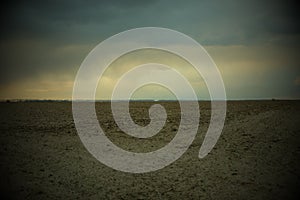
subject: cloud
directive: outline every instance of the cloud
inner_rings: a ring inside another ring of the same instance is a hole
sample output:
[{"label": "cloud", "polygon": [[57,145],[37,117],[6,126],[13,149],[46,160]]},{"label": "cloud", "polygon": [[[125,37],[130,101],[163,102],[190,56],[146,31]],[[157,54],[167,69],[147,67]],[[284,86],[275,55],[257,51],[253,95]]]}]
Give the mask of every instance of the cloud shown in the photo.
[{"label": "cloud", "polygon": [[300,29],[297,22],[299,14],[293,1],[251,1],[229,0],[220,2],[212,1],[197,1],[197,0],[185,2],[177,0],[173,1],[142,1],[134,0],[125,1],[120,0],[116,1],[33,1],[6,3],[2,7],[2,25],[1,38],[19,37],[50,39],[58,40],[63,43],[68,42],[83,42],[99,41],[99,37],[103,39],[108,36],[131,28],[145,26],[160,26],[170,28],[184,32],[196,38],[201,42],[207,45],[220,44],[232,45],[268,41],[274,37],[280,37],[283,35],[292,35],[300,33]]},{"label": "cloud", "polygon": [[[299,15],[295,1],[270,1],[266,0],[260,1],[228,0],[220,2],[214,1],[182,1],[178,0],[172,1],[157,0],[153,1],[127,0],[103,1],[73,1],[69,0],[61,1],[11,1],[1,4],[0,20],[2,26],[0,36],[0,84],[1,92],[6,91],[14,84],[16,94],[25,90],[16,90],[18,84],[29,81],[39,85],[41,76],[51,82],[59,81],[57,77],[64,77],[66,82],[73,79],[81,63],[90,50],[101,41],[115,34],[132,28],[148,26],[156,26],[174,29],[182,32],[192,37],[202,44],[217,49],[213,58],[223,57],[222,65],[227,67],[226,73],[237,75],[241,70],[250,71],[259,66],[262,70],[268,70],[269,74],[276,73],[279,65],[285,68],[281,75],[283,82],[289,77],[290,71],[295,72],[295,68],[299,67],[299,63],[295,62],[294,54],[298,54],[300,42],[300,26],[298,22]],[[250,75],[248,79],[255,79],[255,74]],[[261,55],[253,53],[255,48]],[[264,48],[268,45],[275,49]],[[233,50],[238,46],[246,47]],[[59,95],[64,96],[64,92],[60,91]],[[118,74],[123,70],[112,72]],[[241,84],[240,88],[246,87]],[[277,51],[282,48],[282,52]],[[231,59],[223,58],[226,56]]]},{"label": "cloud", "polygon": [[300,76],[299,76],[293,81],[295,85],[299,86],[300,84]]}]

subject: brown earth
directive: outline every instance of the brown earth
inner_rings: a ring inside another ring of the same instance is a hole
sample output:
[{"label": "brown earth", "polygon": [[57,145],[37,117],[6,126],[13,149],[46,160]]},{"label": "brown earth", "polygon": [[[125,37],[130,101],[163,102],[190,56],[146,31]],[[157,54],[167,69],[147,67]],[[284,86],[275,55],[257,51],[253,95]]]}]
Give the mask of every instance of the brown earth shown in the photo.
[{"label": "brown earth", "polygon": [[[196,138],[186,153],[174,163],[158,171],[142,174],[133,174],[121,172],[110,168],[96,160],[85,148],[77,135],[72,116],[71,102],[34,102],[0,103],[1,112],[0,119],[0,148],[1,196],[7,199],[265,199],[299,199],[300,167],[300,101],[233,101],[228,103],[226,123],[219,141],[209,155],[202,159],[198,158],[199,149],[208,126],[210,114],[210,107],[208,102],[200,102],[201,114],[200,127]],[[163,147],[175,136],[179,124],[180,116],[180,110],[177,102],[160,102],[166,108],[168,115],[167,123],[160,133],[148,139],[137,139],[123,134],[114,122],[110,110],[110,103],[97,103],[96,108],[100,124],[112,141],[119,146],[127,150],[138,152],[147,152]],[[132,116],[136,123],[142,125],[149,123],[148,109],[152,102],[133,102],[130,108]]]}]

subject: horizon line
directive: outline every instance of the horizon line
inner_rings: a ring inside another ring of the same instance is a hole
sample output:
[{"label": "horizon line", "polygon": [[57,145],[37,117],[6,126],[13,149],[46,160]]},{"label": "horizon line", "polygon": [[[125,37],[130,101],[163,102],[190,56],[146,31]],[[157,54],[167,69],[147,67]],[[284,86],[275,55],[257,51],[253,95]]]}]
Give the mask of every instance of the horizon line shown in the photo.
[{"label": "horizon line", "polygon": [[[72,101],[79,102],[113,102],[111,101],[117,102],[128,101],[123,99],[118,100],[102,99],[94,99],[96,100],[90,99],[91,100],[83,99],[75,99],[77,100],[69,99],[31,99],[27,98],[21,99],[15,99],[11,98],[13,99],[0,99],[0,102],[49,102],[74,102]],[[228,99],[224,100],[220,99],[213,100],[209,99],[199,99],[196,101],[295,101],[300,100],[300,98],[243,98],[239,99],[237,98],[235,99]],[[195,100],[187,99],[180,99],[182,100],[174,99],[132,99],[128,100],[134,102],[136,101],[143,102],[166,102],[185,101],[193,101]]]}]

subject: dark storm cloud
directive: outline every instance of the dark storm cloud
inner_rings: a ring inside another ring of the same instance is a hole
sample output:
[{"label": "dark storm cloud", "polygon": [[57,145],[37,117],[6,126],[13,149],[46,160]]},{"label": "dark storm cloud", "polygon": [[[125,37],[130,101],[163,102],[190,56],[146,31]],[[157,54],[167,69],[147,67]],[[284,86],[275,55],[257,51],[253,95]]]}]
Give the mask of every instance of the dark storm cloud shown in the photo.
[{"label": "dark storm cloud", "polygon": [[120,0],[118,1],[32,1],[12,2],[2,6],[2,26],[1,37],[4,39],[15,37],[21,38],[26,37],[52,39],[66,42],[99,41],[99,37],[106,37],[110,35],[129,28],[144,26],[160,26],[177,29],[198,38],[202,42],[209,44],[231,44],[250,43],[266,39],[271,36],[299,34],[298,15],[296,9],[296,5],[291,1],[231,1],[145,1],[133,0],[125,1]]},{"label": "dark storm cloud", "polygon": [[96,33],[100,33],[102,34],[111,31],[108,29],[103,29],[103,27],[107,28],[111,21],[119,19],[124,19],[124,21],[127,25],[126,19],[130,13],[128,11],[133,11],[140,8],[144,9],[149,4],[155,3],[155,1],[96,1],[73,1],[33,1],[11,2],[2,6],[2,15],[1,19],[3,28],[1,35],[2,39],[5,39],[13,37],[22,38],[35,38],[52,39],[66,41],[64,40],[70,41],[70,39],[83,40],[88,39],[88,36],[99,37]]},{"label": "dark storm cloud", "polygon": [[23,1],[21,2],[10,2],[1,6],[1,18],[2,24],[0,49],[1,57],[1,83],[6,83],[13,80],[23,78],[32,77],[45,72],[54,72],[66,70],[73,68],[77,69],[83,59],[91,48],[100,41],[114,33],[115,27],[110,25],[113,20],[120,19],[127,15],[128,10],[138,9],[141,5],[144,9],[148,2],[139,3],[142,1],[105,1],[101,2],[97,1]]},{"label": "dark storm cloud", "polygon": [[151,1],[134,0],[102,1],[73,1],[10,1],[1,4],[1,31],[0,35],[1,71],[1,84],[8,83],[18,79],[35,77],[40,74],[57,73],[70,70],[76,71],[82,60],[90,50],[94,46],[104,39],[114,34],[131,28],[147,26],[159,26],[174,29],[190,35],[204,45],[251,45],[269,43],[288,45],[299,45],[299,36],[298,13],[296,9],[296,4],[292,1],[245,1],[237,0],[217,1],[199,0],[191,1],[165,1],[161,0]]}]

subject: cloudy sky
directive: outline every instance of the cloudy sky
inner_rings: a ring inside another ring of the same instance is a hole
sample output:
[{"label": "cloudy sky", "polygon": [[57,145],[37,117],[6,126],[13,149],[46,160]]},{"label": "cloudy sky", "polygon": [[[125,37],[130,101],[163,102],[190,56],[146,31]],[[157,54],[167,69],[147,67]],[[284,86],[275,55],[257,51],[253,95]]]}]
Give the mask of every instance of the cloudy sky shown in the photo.
[{"label": "cloudy sky", "polygon": [[[77,72],[83,60],[96,45],[107,38],[120,32],[137,27],[164,27],[179,31],[195,39],[207,50],[219,68],[223,78],[228,99],[300,98],[300,31],[297,6],[293,1],[265,0],[246,1],[242,0],[229,0],[215,1],[205,0],[183,1],[165,1],[161,0],[145,1],[141,0],[97,1],[68,1],[10,1],[1,5],[1,27],[0,48],[1,54],[0,99],[71,99],[73,84]],[[96,98],[109,98],[109,90],[116,81],[120,73],[128,66],[145,62],[150,57],[163,58],[155,52],[136,52],[139,56],[131,54],[115,62],[111,70],[107,72],[106,79],[99,81],[103,91]],[[207,93],[201,80],[195,81],[189,67],[179,59],[174,58],[170,64],[185,72],[189,79],[196,82],[192,85],[201,92],[196,94],[201,98],[207,98]],[[137,92],[136,97],[141,98],[159,94],[156,98],[164,97],[168,98],[168,91],[153,86]]]}]

